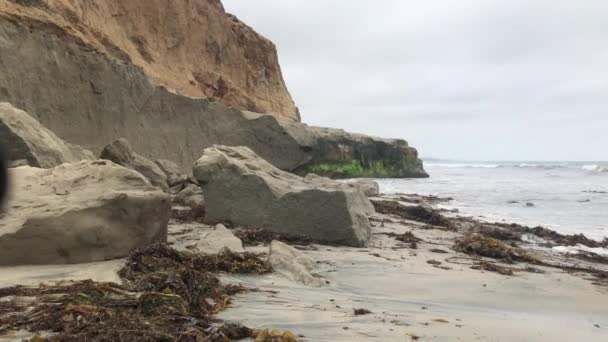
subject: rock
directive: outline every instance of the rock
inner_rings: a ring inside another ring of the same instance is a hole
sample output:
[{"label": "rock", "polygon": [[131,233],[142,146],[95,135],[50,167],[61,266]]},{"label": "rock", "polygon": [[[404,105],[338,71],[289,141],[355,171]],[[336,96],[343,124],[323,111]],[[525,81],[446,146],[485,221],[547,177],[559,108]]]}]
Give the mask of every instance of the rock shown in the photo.
[{"label": "rock", "polygon": [[196,206],[204,206],[204,197],[201,188],[197,185],[189,184],[175,196],[174,201],[177,204],[189,206],[191,207]]},{"label": "rock", "polygon": [[[92,43],[64,27],[56,27],[44,21],[45,25],[36,25],[36,20],[45,11],[35,12],[23,8],[10,12],[8,17],[0,15],[0,101],[8,101],[23,109],[63,139],[98,152],[110,142],[121,137],[127,138],[137,152],[149,159],[170,159],[183,169],[190,168],[204,149],[216,144],[231,146],[247,146],[276,167],[301,174],[314,173],[337,178],[352,177],[426,177],[416,151],[403,140],[382,139],[280,120],[273,116],[244,111],[202,98],[181,95],[153,79],[136,65],[110,57],[105,53],[108,47]],[[90,17],[85,26],[104,17],[106,2],[112,0],[104,0],[100,8],[80,15]],[[126,16],[121,15],[108,19],[108,25],[129,16],[131,12],[124,12]],[[126,51],[135,62],[138,52],[114,48],[114,52]],[[0,14],[17,6],[9,2],[7,6],[0,7]],[[181,69],[177,80],[187,80],[189,75]],[[46,13],[49,21],[61,17],[64,13],[52,13],[58,17]],[[80,6],[84,1],[72,1],[67,7]],[[153,2],[144,12],[154,10],[159,2]],[[130,44],[126,38],[114,44]],[[24,12],[28,14],[28,20],[20,20]],[[240,61],[229,65],[247,66]],[[123,1],[116,6],[132,6]],[[249,56],[268,56],[257,52]],[[182,63],[172,63],[171,67],[182,66]],[[196,62],[200,67],[201,62],[196,54]],[[211,38],[204,29],[206,35],[203,41]],[[248,76],[240,71],[234,75]],[[158,28],[161,35],[164,31],[163,26]],[[67,17],[80,20],[78,15]],[[61,25],[72,25],[69,20]],[[111,34],[122,34],[122,29]],[[140,27],[122,27],[129,30]],[[168,51],[161,48],[154,51]]]},{"label": "rock", "polygon": [[293,281],[299,282],[307,286],[321,287],[326,284],[325,280],[319,275],[314,273],[316,266],[316,264],[313,259],[292,247],[284,243],[275,240],[271,242],[268,260],[269,263],[273,269],[273,271],[284,276]]},{"label": "rock", "polygon": [[66,142],[61,139],[35,119],[25,112],[14,107],[8,103],[0,103],[0,146],[6,149],[7,157],[11,166],[26,165],[43,168],[51,168],[64,163],[73,162],[87,159],[89,160],[94,159],[92,152]]},{"label": "rock", "polygon": [[197,250],[202,253],[209,254],[218,254],[222,249],[227,248],[236,253],[241,253],[245,252],[241,240],[239,239],[229,230],[223,224],[218,224],[209,232],[205,233],[195,245]]},{"label": "rock", "polygon": [[279,170],[258,156],[247,147],[236,147],[216,146],[204,150],[203,155],[194,165],[193,173],[201,185],[205,195],[206,209],[205,220],[210,223],[231,222],[237,225],[258,227],[285,235],[306,236],[318,241],[355,246],[365,246],[370,238],[370,224],[366,215],[373,211],[373,207],[365,195],[358,189],[345,189],[340,183],[329,180],[322,182],[317,179],[313,181]]},{"label": "rock", "polygon": [[199,217],[203,217],[205,213],[205,199],[202,192],[201,188],[197,185],[189,184],[174,197],[174,203],[179,205],[183,205],[191,208],[191,216],[196,218]]},{"label": "rock", "polygon": [[370,180],[363,179],[359,179],[350,183],[359,188],[366,196],[371,197],[375,197],[380,195],[380,187],[378,183],[374,181]]},{"label": "rock", "polygon": [[295,173],[304,175],[312,173],[333,178],[397,178],[412,177],[417,178],[430,176],[424,171],[422,162],[418,157],[418,153],[416,149],[408,145],[407,141],[399,139],[385,139],[347,132],[343,130],[308,126],[301,124],[285,124],[286,128],[302,148],[307,148],[309,159],[293,169]]},{"label": "rock", "polygon": [[0,265],[49,264],[82,263],[108,260],[127,256],[132,250],[149,244],[166,241],[168,221],[171,213],[170,196],[156,189],[140,174],[108,161],[84,161],[66,164],[50,169],[23,167],[10,170],[12,185],[8,208],[0,221]]},{"label": "rock", "polygon": [[[366,196],[371,197],[379,196],[380,192],[379,184],[373,180],[367,179],[355,179],[344,182],[341,182],[345,188],[356,188],[362,191]],[[308,174],[305,178],[308,180],[312,180],[319,179],[325,181],[327,181],[329,178],[319,176],[315,174]]]},{"label": "rock", "polygon": [[178,165],[171,161],[164,159],[160,159],[155,161],[156,165],[163,171],[167,179],[167,183],[169,187],[175,187],[176,185],[180,185],[188,182],[188,176],[182,173]]},{"label": "rock", "polygon": [[130,169],[137,171],[147,178],[152,184],[159,187],[165,191],[168,191],[167,177],[163,171],[153,162],[134,152],[129,142],[125,138],[120,138],[105,147],[100,156],[101,159],[106,159]]}]

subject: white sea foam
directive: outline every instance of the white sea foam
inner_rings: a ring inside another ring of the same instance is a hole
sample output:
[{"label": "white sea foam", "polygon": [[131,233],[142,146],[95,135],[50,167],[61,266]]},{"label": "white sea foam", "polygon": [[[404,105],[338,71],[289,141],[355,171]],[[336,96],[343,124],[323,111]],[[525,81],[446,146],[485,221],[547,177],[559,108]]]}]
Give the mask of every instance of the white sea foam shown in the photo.
[{"label": "white sea foam", "polygon": [[497,168],[501,166],[498,164],[484,164],[478,163],[480,164],[460,163],[425,163],[426,168],[427,167],[440,167],[461,168]]},{"label": "white sea foam", "polygon": [[598,255],[607,256],[608,256],[608,249],[604,248],[593,248],[582,245],[578,244],[580,245],[572,246],[559,246],[553,247],[553,250],[561,253],[570,254],[577,254],[581,252],[581,251],[594,253]]},{"label": "white sea foam", "polygon": [[587,165],[584,165],[580,168],[583,170],[593,172],[608,172],[608,167],[595,164],[591,164]]}]

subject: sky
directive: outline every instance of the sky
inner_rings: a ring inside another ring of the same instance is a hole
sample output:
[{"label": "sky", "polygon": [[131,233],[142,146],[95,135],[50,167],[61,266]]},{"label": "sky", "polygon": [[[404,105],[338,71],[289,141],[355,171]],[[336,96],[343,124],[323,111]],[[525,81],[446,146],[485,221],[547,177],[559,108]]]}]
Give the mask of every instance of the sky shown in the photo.
[{"label": "sky", "polygon": [[608,1],[604,0],[250,0],[223,0],[225,8],[276,44],[285,81],[307,124],[340,128],[370,135],[405,139],[418,150],[423,158],[441,158],[459,160],[562,160],[595,161],[608,160]]}]

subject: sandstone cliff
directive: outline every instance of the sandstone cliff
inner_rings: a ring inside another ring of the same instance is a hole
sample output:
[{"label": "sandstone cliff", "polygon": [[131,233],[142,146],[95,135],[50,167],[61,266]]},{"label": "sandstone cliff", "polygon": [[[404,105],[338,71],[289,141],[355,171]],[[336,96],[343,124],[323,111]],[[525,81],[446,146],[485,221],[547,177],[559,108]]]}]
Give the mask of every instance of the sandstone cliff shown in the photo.
[{"label": "sandstone cliff", "polygon": [[270,114],[287,121],[300,121],[299,114],[283,80],[274,44],[230,14],[226,13],[219,0],[94,0],[1,0],[0,5],[0,16],[18,21],[34,29],[43,29],[121,62],[140,66],[146,74],[159,84],[186,96],[204,97],[241,109]]},{"label": "sandstone cliff", "polygon": [[[25,111],[67,142],[80,145],[98,154],[109,143],[120,137],[127,138],[135,151],[150,159],[166,159],[174,161],[185,170],[189,169],[205,148],[218,144],[230,146],[247,146],[280,169],[302,173],[311,172],[334,177],[427,177],[415,150],[402,140],[385,140],[347,133],[342,131],[310,127],[296,122],[229,107],[222,103],[203,98],[186,96],[151,79],[144,66],[113,57],[78,38],[80,33],[39,18],[50,16],[47,6],[53,6],[55,0],[49,0],[49,5],[39,0],[18,0],[29,5],[36,4],[43,7],[20,7],[12,2],[2,1],[0,5],[0,102],[8,102]],[[250,70],[251,66],[238,64],[238,59],[234,64],[236,69]],[[100,0],[86,4],[103,4],[111,0]],[[26,14],[36,13],[37,19],[32,15],[26,18]],[[20,15],[8,14],[7,9]]]}]

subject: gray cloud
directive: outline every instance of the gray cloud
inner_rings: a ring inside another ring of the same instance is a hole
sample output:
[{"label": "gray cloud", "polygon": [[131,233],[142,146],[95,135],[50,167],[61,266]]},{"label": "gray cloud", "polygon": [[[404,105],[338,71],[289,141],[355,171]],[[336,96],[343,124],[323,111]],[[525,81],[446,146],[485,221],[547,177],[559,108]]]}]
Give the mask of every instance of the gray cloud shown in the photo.
[{"label": "gray cloud", "polygon": [[405,138],[420,150],[422,156],[474,160],[608,160],[608,19],[608,2],[604,0],[571,1],[567,0],[446,0],[442,1],[402,0],[365,1],[361,0],[223,0],[226,8],[276,43],[287,84],[307,123],[335,127],[381,136]]}]

